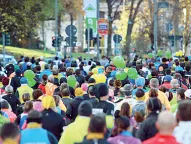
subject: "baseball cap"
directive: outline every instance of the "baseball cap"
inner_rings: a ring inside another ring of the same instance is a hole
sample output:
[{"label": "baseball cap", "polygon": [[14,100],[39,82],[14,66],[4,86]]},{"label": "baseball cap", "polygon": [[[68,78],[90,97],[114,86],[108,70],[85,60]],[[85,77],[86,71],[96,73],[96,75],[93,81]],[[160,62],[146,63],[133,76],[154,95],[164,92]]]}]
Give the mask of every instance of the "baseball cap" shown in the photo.
[{"label": "baseball cap", "polygon": [[166,75],[164,78],[164,81],[171,82],[172,78],[170,75]]},{"label": "baseball cap", "polygon": [[96,84],[95,87],[95,94],[97,98],[103,97],[108,95],[108,88],[106,84],[104,83],[98,83],[100,84]]},{"label": "baseball cap", "polygon": [[189,89],[184,92],[186,93],[184,93],[187,98],[191,99],[191,89]]}]

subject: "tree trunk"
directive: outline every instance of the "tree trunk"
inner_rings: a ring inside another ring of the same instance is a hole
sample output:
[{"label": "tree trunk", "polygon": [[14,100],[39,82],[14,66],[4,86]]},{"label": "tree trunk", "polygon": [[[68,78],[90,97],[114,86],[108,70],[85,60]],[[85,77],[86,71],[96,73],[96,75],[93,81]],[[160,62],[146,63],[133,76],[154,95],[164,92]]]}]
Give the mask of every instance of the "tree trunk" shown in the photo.
[{"label": "tree trunk", "polygon": [[131,38],[133,26],[133,24],[128,24],[127,32],[126,39],[126,50],[125,48],[126,52],[127,59],[129,62],[130,58],[130,52]]},{"label": "tree trunk", "polygon": [[112,18],[111,14],[112,16],[112,10],[111,1],[107,1],[108,9],[108,21],[109,19],[108,28],[108,32],[107,47],[107,55],[108,57],[112,55],[112,28],[113,20],[110,18]]}]

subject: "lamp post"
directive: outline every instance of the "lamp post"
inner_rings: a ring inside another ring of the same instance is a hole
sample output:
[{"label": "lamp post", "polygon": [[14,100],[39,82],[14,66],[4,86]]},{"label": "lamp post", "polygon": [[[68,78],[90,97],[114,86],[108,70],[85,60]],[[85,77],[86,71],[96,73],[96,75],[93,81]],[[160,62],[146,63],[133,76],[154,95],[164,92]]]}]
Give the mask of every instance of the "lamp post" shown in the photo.
[{"label": "lamp post", "polygon": [[157,0],[154,0],[154,48],[155,54],[157,54],[157,50],[158,40],[158,4]]}]

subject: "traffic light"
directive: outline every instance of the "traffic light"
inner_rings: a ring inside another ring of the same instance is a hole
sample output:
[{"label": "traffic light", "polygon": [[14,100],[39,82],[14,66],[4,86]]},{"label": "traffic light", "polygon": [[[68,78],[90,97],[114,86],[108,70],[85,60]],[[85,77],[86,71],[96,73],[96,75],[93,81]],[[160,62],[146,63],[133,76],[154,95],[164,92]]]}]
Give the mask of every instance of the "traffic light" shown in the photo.
[{"label": "traffic light", "polygon": [[[62,40],[63,42],[63,37],[61,36],[57,36],[59,37],[52,37],[52,46],[55,47],[60,47]],[[57,39],[57,43],[56,45],[56,41]]]},{"label": "traffic light", "polygon": [[10,38],[10,34],[5,34],[5,46],[10,46],[11,42]]},{"label": "traffic light", "polygon": [[175,41],[173,39],[171,45],[173,48],[175,45]]},{"label": "traffic light", "polygon": [[[89,40],[93,40],[93,29],[89,29]],[[88,30],[87,28],[85,33],[86,37],[86,41],[88,41]]]},{"label": "traffic light", "polygon": [[54,37],[52,37],[52,46],[55,47],[56,47],[56,38]]}]

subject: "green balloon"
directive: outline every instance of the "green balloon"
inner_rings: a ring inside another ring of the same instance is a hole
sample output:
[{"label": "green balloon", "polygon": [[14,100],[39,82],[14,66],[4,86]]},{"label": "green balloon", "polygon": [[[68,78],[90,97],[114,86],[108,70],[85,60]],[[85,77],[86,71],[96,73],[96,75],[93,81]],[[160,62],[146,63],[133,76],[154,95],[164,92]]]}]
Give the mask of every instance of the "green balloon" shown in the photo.
[{"label": "green balloon", "polygon": [[28,83],[29,87],[33,87],[36,83],[37,82],[33,79],[28,79]]},{"label": "green balloon", "polygon": [[117,80],[124,80],[127,76],[127,72],[126,74],[123,70],[123,72],[117,72],[116,77]]},{"label": "green balloon", "polygon": [[33,71],[31,70],[26,70],[24,73],[24,77],[28,79],[34,79],[35,77],[35,75]]},{"label": "green balloon", "polygon": [[137,70],[134,68],[129,68],[127,73],[128,77],[128,78],[132,79],[136,79],[138,76]]},{"label": "green balloon", "polygon": [[76,85],[76,80],[75,76],[72,75],[67,78],[67,83],[70,87],[74,88]]},{"label": "green balloon", "polygon": [[153,58],[153,54],[152,53],[148,53],[148,57],[151,58]]},{"label": "green balloon", "polygon": [[166,54],[166,56],[168,59],[172,57],[171,52],[167,51]]},{"label": "green balloon", "polygon": [[117,68],[125,68],[126,64],[125,66],[125,62],[123,58],[124,57],[119,56],[116,56],[115,58],[114,56],[113,63]]},{"label": "green balloon", "polygon": [[158,50],[157,56],[158,55],[160,58],[163,54],[163,51],[162,50]]}]

